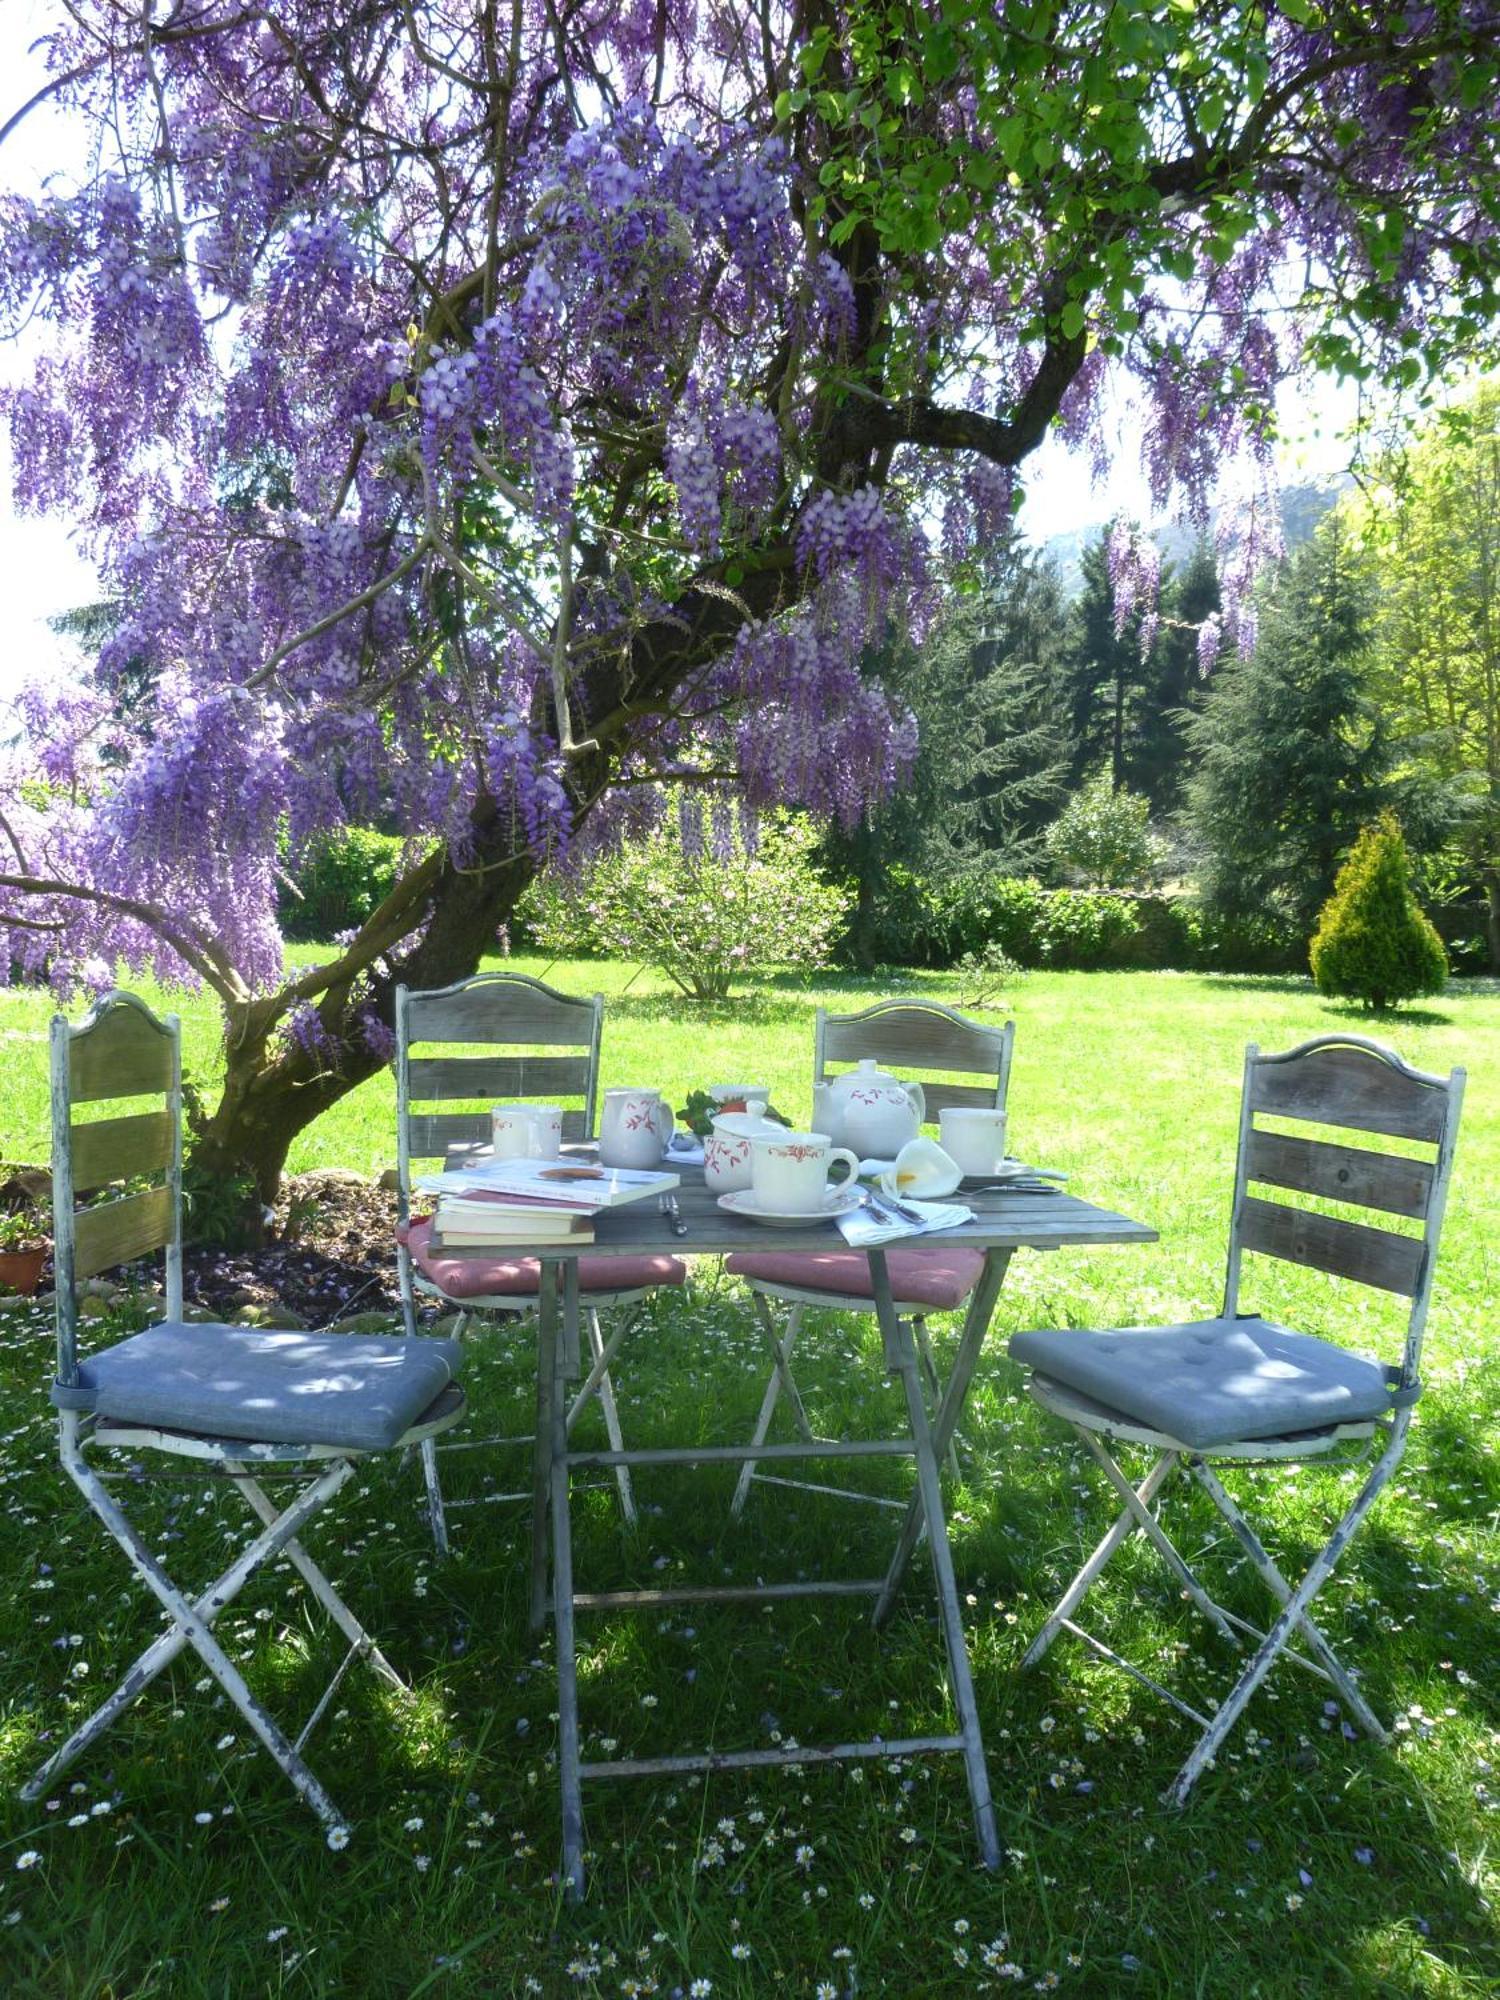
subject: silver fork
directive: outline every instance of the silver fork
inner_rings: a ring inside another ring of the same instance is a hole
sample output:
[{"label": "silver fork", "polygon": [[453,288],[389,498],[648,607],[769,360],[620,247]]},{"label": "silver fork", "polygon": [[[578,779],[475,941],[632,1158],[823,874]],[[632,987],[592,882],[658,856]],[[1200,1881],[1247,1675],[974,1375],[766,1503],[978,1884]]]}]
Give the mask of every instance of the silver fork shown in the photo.
[{"label": "silver fork", "polygon": [[664,1191],[658,1198],[659,1213],[669,1219],[673,1233],[680,1237],[689,1233],[689,1224],[681,1216],[676,1195]]}]

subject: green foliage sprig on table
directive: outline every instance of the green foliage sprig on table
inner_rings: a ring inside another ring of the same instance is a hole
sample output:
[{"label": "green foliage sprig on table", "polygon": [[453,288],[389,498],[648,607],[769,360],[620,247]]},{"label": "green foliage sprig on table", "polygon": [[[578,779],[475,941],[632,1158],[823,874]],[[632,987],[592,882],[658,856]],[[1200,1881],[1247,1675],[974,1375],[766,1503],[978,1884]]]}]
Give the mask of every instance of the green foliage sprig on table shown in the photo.
[{"label": "green foliage sprig on table", "polygon": [[[707,1138],[711,1134],[713,1116],[729,1112],[745,1112],[749,1103],[738,1100],[718,1102],[705,1090],[700,1088],[688,1092],[683,1107],[675,1113],[679,1121],[699,1139]],[[764,1106],[764,1117],[789,1128],[792,1121],[767,1101]]]},{"label": "green foliage sprig on table", "polygon": [[1054,867],[1075,871],[1089,884],[1107,889],[1140,887],[1151,879],[1161,864],[1164,846],[1149,828],[1150,802],[1146,797],[1115,785],[1108,771],[1100,770],[1072,797],[1047,832],[1044,846]]},{"label": "green foliage sprig on table", "polygon": [[1362,831],[1323,911],[1310,948],[1311,967],[1318,990],[1327,996],[1360,999],[1371,1011],[1384,1011],[1408,999],[1441,992],[1447,978],[1447,959],[1438,935],[1415,901],[1409,886],[1409,865],[1402,833],[1393,813],[1387,812]]},{"label": "green foliage sprig on table", "polygon": [[750,841],[741,820],[732,821],[725,838],[684,840],[682,818],[674,815],[648,836],[589,862],[573,878],[549,871],[529,890],[523,912],[541,948],[562,955],[592,950],[656,966],[689,998],[704,1002],[728,999],[734,982],[775,969],[813,969],[826,963],[846,916],[849,897],[812,866],[820,834],[802,815],[776,814],[765,817]]}]

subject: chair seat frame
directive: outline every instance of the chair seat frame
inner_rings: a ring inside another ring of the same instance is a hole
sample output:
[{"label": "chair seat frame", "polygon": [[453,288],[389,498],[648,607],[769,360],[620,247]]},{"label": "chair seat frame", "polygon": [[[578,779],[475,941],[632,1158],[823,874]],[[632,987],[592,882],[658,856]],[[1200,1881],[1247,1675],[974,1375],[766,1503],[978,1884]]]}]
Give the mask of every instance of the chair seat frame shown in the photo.
[{"label": "chair seat frame", "polygon": [[[828,1063],[864,1055],[883,1061],[985,1076],[985,1086],[940,1084],[926,1087],[929,1110],[941,1103],[1006,1108],[1014,1042],[1014,1022],[992,1030],[937,1002],[885,1001],[851,1015],[831,1015],[821,1008],[816,1012],[813,1086],[829,1080]],[[805,1442],[816,1441],[791,1364],[808,1309],[878,1318],[872,1296],[754,1278],[748,1280],[758,1331],[771,1367],[751,1441],[758,1448],[769,1438],[778,1403],[785,1396],[795,1429]],[[935,1308],[921,1303],[896,1302],[895,1311],[910,1330],[928,1409],[935,1412],[945,1389],[926,1321]],[[754,1485],[780,1486],[879,1505],[895,1504],[855,1489],[830,1487],[766,1474],[753,1459],[745,1461],[731,1499],[731,1519],[740,1520]],[[957,1431],[945,1443],[945,1462],[955,1482],[961,1478]],[[780,1333],[770,1308],[773,1304],[788,1310]],[[905,1247],[921,1248],[920,1238]]]},{"label": "chair seat frame", "polygon": [[[1034,1668],[1064,1631],[1197,1725],[1201,1733],[1162,1797],[1165,1804],[1182,1809],[1274,1665],[1283,1658],[1331,1684],[1364,1734],[1383,1744],[1389,1732],[1309,1611],[1402,1460],[1421,1387],[1420,1358],[1465,1081],[1461,1068],[1443,1078],[1412,1069],[1391,1051],[1362,1036],[1317,1037],[1279,1056],[1263,1056],[1253,1044],[1247,1049],[1223,1317],[1232,1320],[1239,1309],[1242,1252],[1274,1239],[1245,1240],[1247,1183],[1257,1179],[1256,1110],[1311,1122],[1430,1139],[1437,1149],[1430,1169],[1399,1156],[1365,1155],[1375,1171],[1406,1168],[1422,1176],[1426,1191],[1399,1209],[1424,1225],[1401,1364],[1385,1370],[1391,1399],[1387,1414],[1269,1436],[1194,1446],[1161,1429],[1097,1402],[1033,1367],[1026,1386],[1037,1404],[1072,1427],[1121,1503],[1121,1512],[1053,1607],[1022,1659],[1024,1668]],[[1254,1647],[1226,1696],[1207,1713],[1113,1650],[1074,1616],[1114,1556],[1137,1535],[1144,1537],[1188,1599],[1232,1652],[1243,1657],[1249,1640]],[[1359,1490],[1297,1582],[1290,1582],[1215,1469],[1215,1465],[1368,1461],[1379,1447]],[[1172,1479],[1188,1477],[1208,1499],[1278,1609],[1269,1627],[1258,1627],[1217,1600],[1166,1533],[1160,1518],[1160,1499]],[[1412,1086],[1435,1095],[1410,1130],[1377,1100],[1382,1072],[1315,1071],[1299,1096],[1298,1064],[1327,1052],[1340,1064],[1368,1058],[1410,1097]],[[1141,1447],[1153,1455],[1144,1475],[1131,1477],[1108,1446]],[[1357,1278],[1359,1271],[1325,1263],[1304,1242],[1293,1246],[1293,1259]],[[1304,1171],[1336,1156],[1315,1141],[1297,1156]],[[1358,1174],[1358,1157],[1340,1151],[1341,1173]],[[1293,1173],[1277,1185],[1310,1192]]]},{"label": "chair seat frame", "polygon": [[[304,1759],[303,1749],[353,1664],[361,1660],[392,1693],[408,1699],[412,1693],[300,1539],[305,1527],[344,1489],[359,1463],[376,1454],[339,1445],[233,1438],[130,1422],[66,1407],[59,1409],[59,1456],[63,1469],[172,1622],[132,1664],[115,1688],[41,1765],[21,1790],[23,1799],[36,1800],[131,1708],[174,1660],[191,1648],[338,1848],[349,1838],[346,1820]],[[167,1120],[116,1119],[78,1128],[101,1158],[101,1145],[129,1150],[147,1125],[152,1129],[143,1169],[164,1168],[166,1201],[150,1210],[159,1233],[149,1248],[165,1248],[167,1320],[182,1318],[180,1028],[175,1014],[159,1019],[131,993],[106,994],[76,1030],[63,1016],[53,1018],[51,1042],[58,1385],[76,1389],[78,1240],[75,1233],[72,1124],[74,1071],[80,1049],[84,1099],[162,1092]],[[266,1709],[214,1635],[213,1626],[258,1570],[283,1555],[347,1642],[347,1649],[301,1731],[292,1739]],[[91,1464],[88,1452],[150,1452],[197,1465],[233,1484],[262,1528],[218,1576],[190,1596],[146,1543],[114,1493],[122,1479]],[[416,1446],[452,1428],[465,1413],[464,1391],[451,1381],[388,1450]],[[102,1219],[91,1240],[108,1242],[110,1229],[131,1228],[131,1195],[86,1213]],[[269,1477],[295,1482],[293,1495],[278,1507],[260,1482]]]},{"label": "chair seat frame", "polygon": [[[399,985],[395,994],[398,1176],[398,1221],[403,1227],[410,1219],[411,1171],[414,1157],[448,1158],[489,1142],[489,1119],[482,1113],[413,1114],[413,1101],[455,1101],[452,1085],[437,1080],[445,1068],[450,1078],[467,1070],[473,1082],[467,1095],[535,1095],[538,1088],[584,1099],[581,1113],[565,1113],[565,1134],[592,1138],[596,1121],[604,998],[567,995],[527,975],[489,971],[440,989],[417,991]],[[598,1402],[612,1450],[624,1448],[610,1365],[639,1318],[649,1287],[589,1295],[585,1316],[593,1364],[570,1408],[569,1430],[591,1403]],[[420,1272],[405,1241],[397,1235],[398,1280],[407,1333],[416,1335],[415,1302],[420,1295],[459,1313],[458,1338],[474,1313],[524,1319],[538,1311],[538,1294],[497,1294],[458,1298]],[[512,995],[540,1041],[553,1048],[587,1052],[573,1056],[461,1058],[435,1063],[411,1056],[411,1042],[462,1042],[466,1023],[476,1039],[502,1049],[531,1044],[525,1033],[497,1040],[485,1006]],[[530,1489],[482,1494],[473,1500],[446,1498],[440,1485],[439,1450],[501,1450],[529,1444],[530,1435],[471,1438],[445,1448],[428,1439],[420,1449],[429,1526],[440,1559],[449,1553],[448,1510],[458,1507],[529,1499]],[[638,1521],[630,1470],[623,1464],[613,1472],[621,1513],[632,1528]],[[624,1316],[605,1338],[600,1315],[620,1310]],[[453,1031],[435,1034],[421,1024],[428,1015]],[[433,1077],[436,1096],[424,1098],[426,1076]]]}]

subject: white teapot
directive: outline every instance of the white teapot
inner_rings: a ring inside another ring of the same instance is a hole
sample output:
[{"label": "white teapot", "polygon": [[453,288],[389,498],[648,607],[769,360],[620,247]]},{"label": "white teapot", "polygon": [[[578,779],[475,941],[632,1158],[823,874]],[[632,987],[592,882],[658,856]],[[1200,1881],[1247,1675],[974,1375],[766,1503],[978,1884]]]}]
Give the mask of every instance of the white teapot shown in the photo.
[{"label": "white teapot", "polygon": [[925,1096],[920,1083],[906,1084],[880,1069],[875,1059],[861,1059],[854,1069],[814,1086],[814,1128],[829,1135],[836,1144],[849,1147],[863,1157],[892,1158],[917,1135],[925,1118]]}]

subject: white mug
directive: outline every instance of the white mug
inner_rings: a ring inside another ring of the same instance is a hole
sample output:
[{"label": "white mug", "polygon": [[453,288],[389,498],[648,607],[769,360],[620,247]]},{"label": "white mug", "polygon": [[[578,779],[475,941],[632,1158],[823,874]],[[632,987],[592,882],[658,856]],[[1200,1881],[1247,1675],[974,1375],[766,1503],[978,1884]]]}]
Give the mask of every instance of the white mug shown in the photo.
[{"label": "white mug", "polygon": [[757,1206],[769,1212],[785,1214],[816,1214],[823,1211],[827,1200],[829,1171],[836,1162],[845,1162],[847,1169],[842,1186],[858,1178],[859,1157],[847,1148],[835,1148],[827,1135],[778,1129],[771,1133],[752,1137],[751,1184]]},{"label": "white mug", "polygon": [[644,1169],[659,1166],[674,1126],[673,1114],[657,1089],[613,1088],[605,1091],[599,1138],[599,1159],[603,1165],[619,1168]]},{"label": "white mug", "polygon": [[1005,1160],[1007,1117],[1003,1110],[981,1107],[950,1107],[942,1110],[939,1117],[940,1140],[943,1149],[966,1176],[997,1173]]},{"label": "white mug", "polygon": [[493,1154],[497,1158],[556,1158],[560,1154],[563,1115],[560,1107],[528,1104],[493,1105],[491,1113]]}]

